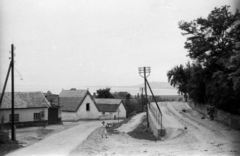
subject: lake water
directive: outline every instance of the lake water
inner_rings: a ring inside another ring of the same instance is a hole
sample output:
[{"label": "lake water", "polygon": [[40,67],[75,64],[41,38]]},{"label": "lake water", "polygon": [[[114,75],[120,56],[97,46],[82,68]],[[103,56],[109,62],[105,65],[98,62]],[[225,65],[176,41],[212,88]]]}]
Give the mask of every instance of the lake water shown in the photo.
[{"label": "lake water", "polygon": [[[141,93],[139,88],[132,88],[118,87],[120,88],[116,87],[111,87],[111,90],[110,90],[112,93],[117,92],[121,92],[119,91],[126,92],[127,92],[131,94],[132,95],[137,95],[139,92],[139,94]],[[152,90],[155,96],[156,95],[178,95],[177,90],[175,89],[152,89]],[[101,89],[105,89],[107,87],[88,87],[88,89],[92,95],[97,90],[101,88]],[[151,93],[150,90],[147,90],[148,95],[152,94]]]}]

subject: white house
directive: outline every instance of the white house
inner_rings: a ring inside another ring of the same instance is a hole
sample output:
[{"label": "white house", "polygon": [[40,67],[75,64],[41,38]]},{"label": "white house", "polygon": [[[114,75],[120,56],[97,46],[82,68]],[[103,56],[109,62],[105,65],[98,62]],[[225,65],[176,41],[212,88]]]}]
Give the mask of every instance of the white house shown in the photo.
[{"label": "white house", "polygon": [[[42,92],[15,92],[14,95],[14,118],[15,124],[17,127],[41,125],[43,123],[48,123],[48,109],[50,106],[49,102],[47,100],[44,96]],[[5,124],[11,123],[11,119],[12,115],[11,114],[12,102],[11,93],[7,92],[3,95],[3,99],[2,103],[0,107],[0,122],[2,122]],[[42,112],[44,112],[44,115],[42,115]]]},{"label": "white house", "polygon": [[119,119],[126,118],[126,110],[123,104],[122,99],[116,99],[102,98],[98,98],[100,99],[95,99],[95,101],[99,111],[99,118],[102,119]]},{"label": "white house", "polygon": [[88,90],[62,90],[60,94],[59,95],[60,104],[62,111],[62,121],[76,121],[84,119],[99,119],[99,112],[95,102]]}]

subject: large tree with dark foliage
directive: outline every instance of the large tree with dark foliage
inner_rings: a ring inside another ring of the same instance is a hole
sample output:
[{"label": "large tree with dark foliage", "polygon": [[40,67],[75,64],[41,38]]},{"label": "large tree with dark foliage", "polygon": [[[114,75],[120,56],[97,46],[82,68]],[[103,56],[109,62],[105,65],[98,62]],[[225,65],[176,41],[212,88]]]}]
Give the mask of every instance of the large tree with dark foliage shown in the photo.
[{"label": "large tree with dark foliage", "polygon": [[[177,85],[179,92],[187,92],[192,99],[197,102],[212,104],[219,108],[230,112],[237,113],[237,111],[240,107],[240,69],[240,62],[239,46],[237,46],[240,41],[240,14],[238,10],[234,13],[229,11],[229,6],[225,6],[218,8],[216,8],[209,14],[207,18],[199,18],[189,22],[183,21],[179,22],[179,27],[183,32],[182,34],[188,38],[185,43],[185,47],[188,51],[188,55],[192,60],[193,63],[183,67],[184,66],[175,67],[167,73],[170,82],[173,86]],[[190,72],[190,77],[186,77],[186,75],[181,73],[187,73]]]},{"label": "large tree with dark foliage", "polygon": [[171,70],[167,72],[168,80],[172,86],[176,87],[178,89],[178,93],[182,95],[183,94],[186,102],[187,98],[187,86],[190,74],[183,65],[178,65],[180,66],[176,66]]},{"label": "large tree with dark foliage", "polygon": [[107,88],[105,89],[101,89],[97,90],[97,96],[95,97],[100,98],[114,98],[113,94],[110,92],[111,88]]}]

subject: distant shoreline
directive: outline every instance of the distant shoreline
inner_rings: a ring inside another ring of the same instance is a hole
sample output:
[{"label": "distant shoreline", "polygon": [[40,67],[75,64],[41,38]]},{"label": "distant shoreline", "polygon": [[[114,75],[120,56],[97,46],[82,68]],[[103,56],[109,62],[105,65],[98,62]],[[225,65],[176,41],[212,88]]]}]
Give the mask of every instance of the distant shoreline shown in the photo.
[{"label": "distant shoreline", "polygon": [[[171,86],[168,82],[151,82],[149,83],[152,89],[175,89],[175,88]],[[144,84],[139,84],[139,85],[123,86],[84,86],[82,87],[97,88],[140,88],[144,87]]]}]

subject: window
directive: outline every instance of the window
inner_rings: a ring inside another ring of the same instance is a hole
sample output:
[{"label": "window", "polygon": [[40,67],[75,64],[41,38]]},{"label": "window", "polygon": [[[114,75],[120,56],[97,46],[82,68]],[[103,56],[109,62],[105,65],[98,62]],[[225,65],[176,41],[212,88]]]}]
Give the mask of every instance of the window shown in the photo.
[{"label": "window", "polygon": [[[19,114],[14,114],[14,121],[19,121]],[[12,114],[9,114],[9,120],[11,123],[12,119]]]},{"label": "window", "polygon": [[40,113],[34,113],[34,120],[40,120]]},{"label": "window", "polygon": [[88,102],[86,105],[86,111],[90,111],[90,104]]},{"label": "window", "polygon": [[105,112],[102,112],[103,115],[105,115]]}]

